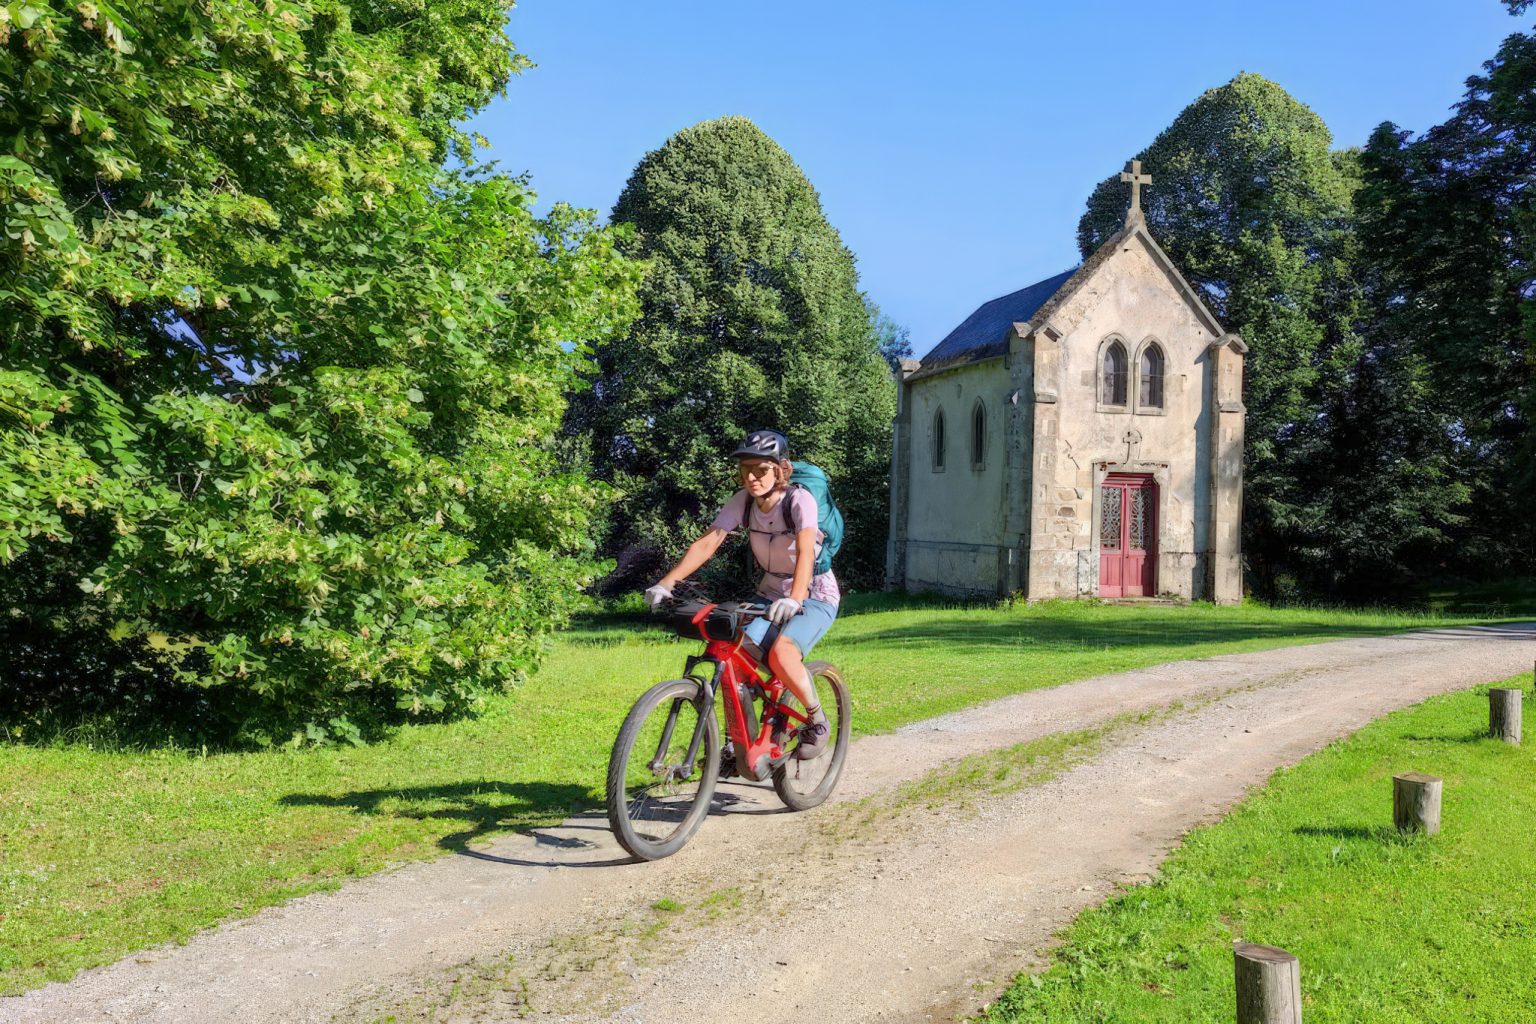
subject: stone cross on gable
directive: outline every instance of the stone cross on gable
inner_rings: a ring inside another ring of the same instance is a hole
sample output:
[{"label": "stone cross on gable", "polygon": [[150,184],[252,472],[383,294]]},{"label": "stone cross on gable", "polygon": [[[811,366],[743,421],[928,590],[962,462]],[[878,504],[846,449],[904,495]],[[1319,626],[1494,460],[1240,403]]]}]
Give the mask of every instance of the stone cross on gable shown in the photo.
[{"label": "stone cross on gable", "polygon": [[1150,186],[1153,180],[1150,174],[1142,174],[1141,169],[1141,161],[1133,160],[1127,163],[1127,170],[1119,175],[1121,181],[1131,184],[1131,203],[1126,221],[1127,225],[1144,219],[1140,198],[1140,190],[1142,186]]}]

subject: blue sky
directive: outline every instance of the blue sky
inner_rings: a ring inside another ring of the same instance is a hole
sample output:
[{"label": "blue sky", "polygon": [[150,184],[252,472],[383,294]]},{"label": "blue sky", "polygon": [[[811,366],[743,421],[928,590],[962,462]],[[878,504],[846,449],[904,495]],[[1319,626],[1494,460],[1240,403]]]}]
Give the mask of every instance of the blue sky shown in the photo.
[{"label": "blue sky", "polygon": [[1184,0],[1105,0],[1082,4],[990,0],[942,4],[702,0],[523,0],[510,17],[507,34],[537,63],[471,123],[492,143],[488,156],[508,173],[528,173],[544,202],[560,199],[607,214],[637,160],[682,127],[727,113],[748,116],[790,152],[820,193],[827,215],[858,258],[863,289],[889,314],[911,329],[914,350],[923,354],[978,304],[1074,265],[1076,224],[1091,187],[1145,145],[1200,93],[1248,70],[1271,78],[1322,116],[1339,146],[1360,145],[1383,119],[1420,131],[1444,119],[1472,75],[1505,36],[1524,27],[1496,0]]}]

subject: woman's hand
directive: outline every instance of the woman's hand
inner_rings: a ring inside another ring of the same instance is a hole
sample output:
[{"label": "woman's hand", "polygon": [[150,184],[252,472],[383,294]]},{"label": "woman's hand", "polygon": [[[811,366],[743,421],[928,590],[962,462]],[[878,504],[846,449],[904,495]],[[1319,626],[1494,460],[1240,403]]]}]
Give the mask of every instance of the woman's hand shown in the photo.
[{"label": "woman's hand", "polygon": [[672,599],[673,595],[672,588],[661,582],[647,589],[644,593],[644,597],[650,611],[655,612],[663,602]]},{"label": "woman's hand", "polygon": [[791,618],[802,610],[802,603],[792,598],[779,598],[769,608],[767,614],[770,621],[776,625],[782,626],[789,622]]}]

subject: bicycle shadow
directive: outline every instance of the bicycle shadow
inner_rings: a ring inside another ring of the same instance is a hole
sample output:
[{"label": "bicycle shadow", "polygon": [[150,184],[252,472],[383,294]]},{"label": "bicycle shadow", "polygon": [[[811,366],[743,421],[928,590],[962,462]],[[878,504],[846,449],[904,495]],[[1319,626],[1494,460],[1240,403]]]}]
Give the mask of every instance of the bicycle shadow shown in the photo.
[{"label": "bicycle shadow", "polygon": [[[609,867],[627,864],[646,863],[640,858],[625,856],[593,860],[580,858],[582,854],[600,850],[612,844],[611,830],[605,811],[596,810],[571,816],[559,824],[531,829],[524,832],[539,846],[568,852],[574,856],[536,859],[471,848],[456,851],[461,855],[492,862],[519,866],[574,868]],[[788,808],[768,806],[749,795],[717,789],[711,800],[708,816],[754,815],[787,813]],[[646,820],[654,826],[678,825],[686,816],[689,806],[685,804],[672,809],[664,805],[651,809]],[[749,790],[772,789],[759,784],[741,782],[721,784],[725,786],[738,785]],[[597,833],[593,840],[570,833]]]},{"label": "bicycle shadow", "polygon": [[[443,785],[383,788],[335,794],[288,794],[277,800],[283,806],[345,807],[362,816],[385,816],[462,825],[432,841],[438,847],[464,857],[513,866],[552,868],[610,867],[638,862],[627,854],[590,860],[582,855],[603,852],[614,846],[605,810],[588,789],[570,784],[497,782],[484,780]],[[708,815],[785,813],[786,808],[765,805],[746,793],[732,792],[736,788],[771,791],[770,787],[733,780],[716,789]],[[513,835],[530,838],[536,849],[551,851],[545,859],[498,852],[473,845],[493,838]],[[664,822],[668,812],[664,810],[655,820]],[[590,840],[581,833],[594,833]]]},{"label": "bicycle shadow", "polygon": [[587,788],[569,784],[480,780],[449,784],[360,790],[339,794],[294,793],[278,798],[282,806],[345,807],[362,816],[394,817],[420,821],[438,821],[459,826],[433,840],[436,846],[460,855],[493,860],[500,859],[470,845],[500,835],[526,834],[542,845],[564,845],[542,834],[565,821],[598,820],[606,832],[606,821],[600,813],[600,805]]},{"label": "bicycle shadow", "polygon": [[773,803],[760,799],[758,795],[775,798],[771,783],[757,783],[737,778],[720,782],[711,801],[710,816],[752,816],[788,814],[789,808],[779,803]]}]

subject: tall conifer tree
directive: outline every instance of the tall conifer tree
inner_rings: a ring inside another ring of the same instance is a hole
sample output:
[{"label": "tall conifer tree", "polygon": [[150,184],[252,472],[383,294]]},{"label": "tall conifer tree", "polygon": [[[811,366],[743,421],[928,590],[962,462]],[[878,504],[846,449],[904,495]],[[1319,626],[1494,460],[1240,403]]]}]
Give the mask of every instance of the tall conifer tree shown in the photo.
[{"label": "tall conifer tree", "polygon": [[836,569],[846,581],[874,585],[881,575],[886,531],[890,423],[894,409],[894,385],[860,292],[853,256],[828,222],[812,185],[786,152],[746,118],[726,117],[684,129],[641,160],[617,202],[612,220],[635,225],[630,252],[651,262],[642,290],[643,315],[627,339],[598,350],[593,389],[572,405],[573,422],[590,437],[594,471],[621,491],[608,539],[611,551],[653,551],[624,585],[639,583],[659,559],[672,557],[706,526],[722,501],[739,486],[725,455],[748,429],[772,426],[789,436],[795,458],[815,461],[827,470],[847,522],[847,538]]}]

